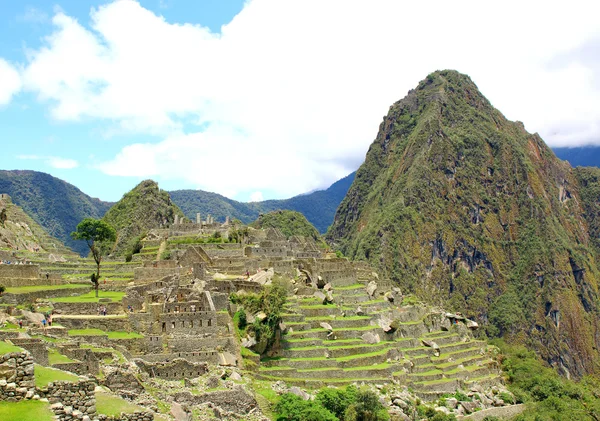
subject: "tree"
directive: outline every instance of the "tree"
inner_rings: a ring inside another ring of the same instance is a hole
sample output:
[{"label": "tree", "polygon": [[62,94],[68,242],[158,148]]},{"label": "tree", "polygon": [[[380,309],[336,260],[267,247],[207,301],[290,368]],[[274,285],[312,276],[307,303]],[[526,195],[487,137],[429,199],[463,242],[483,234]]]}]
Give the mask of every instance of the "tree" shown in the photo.
[{"label": "tree", "polygon": [[86,218],[77,225],[76,230],[70,234],[74,240],[84,240],[89,248],[93,258],[97,265],[97,273],[92,275],[91,280],[94,285],[96,293],[96,297],[98,297],[98,292],[100,276],[100,266],[102,259],[102,251],[100,243],[105,242],[114,242],[116,239],[116,232],[114,228],[103,221],[90,218]]},{"label": "tree", "polygon": [[6,208],[3,208],[0,212],[0,222],[4,228],[5,225],[6,220],[7,222],[7,215]]}]

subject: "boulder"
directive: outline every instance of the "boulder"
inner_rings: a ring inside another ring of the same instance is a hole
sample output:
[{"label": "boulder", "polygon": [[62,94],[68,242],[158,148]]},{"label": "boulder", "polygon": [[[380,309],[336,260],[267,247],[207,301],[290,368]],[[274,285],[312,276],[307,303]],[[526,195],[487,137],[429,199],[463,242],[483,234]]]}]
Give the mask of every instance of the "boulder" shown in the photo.
[{"label": "boulder", "polygon": [[467,319],[466,322],[466,326],[470,329],[475,330],[479,328],[479,327],[478,323],[472,320]]},{"label": "boulder", "polygon": [[377,288],[378,287],[376,282],[374,281],[370,281],[366,288],[366,290],[369,296],[373,297]]},{"label": "boulder", "polygon": [[332,287],[331,283],[326,283],[323,288],[325,291],[329,291],[332,290]]},{"label": "boulder", "polygon": [[255,315],[255,318],[261,322],[267,318],[267,315],[262,310]]},{"label": "boulder", "polygon": [[395,297],[393,293],[391,291],[387,291],[384,295],[384,299],[391,303],[394,302]]},{"label": "boulder", "polygon": [[460,404],[466,414],[469,414],[474,413],[478,406],[478,403],[476,402],[471,402],[461,401]]},{"label": "boulder", "polygon": [[321,322],[320,325],[323,328],[330,332],[334,331],[333,330],[332,326],[329,324],[325,322]]},{"label": "boulder", "polygon": [[453,409],[457,408],[458,402],[459,401],[455,398],[446,398],[445,404],[449,409]]},{"label": "boulder", "polygon": [[308,400],[310,399],[310,395],[296,386],[294,386],[289,389],[289,393],[296,394],[294,395],[298,396],[304,400]]},{"label": "boulder", "polygon": [[378,320],[378,322],[379,326],[387,333],[391,333],[395,331],[396,330],[393,326],[393,324],[392,320],[387,317],[383,316]]},{"label": "boulder", "polygon": [[327,291],[326,298],[326,302],[331,303],[333,303],[334,298],[333,297],[332,291]]},{"label": "boulder", "polygon": [[317,286],[319,289],[323,289],[326,283],[320,275],[317,278]]},{"label": "boulder", "polygon": [[219,365],[226,366],[235,366],[237,365],[237,361],[236,357],[232,354],[228,352],[223,352],[218,354],[219,358]]},{"label": "boulder", "polygon": [[320,291],[316,291],[313,295],[317,298],[318,298],[319,301],[323,303],[326,303],[327,299],[327,297],[324,293]]},{"label": "boulder", "polygon": [[355,315],[361,316],[365,315],[365,313],[363,309],[362,310],[361,306],[358,306],[355,312],[357,314]]},{"label": "boulder", "polygon": [[238,373],[237,372],[233,372],[230,376],[229,378],[232,380],[236,381],[240,381],[242,380],[242,376]]},{"label": "boulder", "polygon": [[361,337],[363,340],[364,341],[369,344],[376,344],[380,342],[381,341],[379,335],[371,332],[365,332]]},{"label": "boulder", "polygon": [[248,336],[242,340],[242,344],[241,345],[246,348],[250,348],[256,345],[257,343],[257,342],[255,338],[256,337]]}]

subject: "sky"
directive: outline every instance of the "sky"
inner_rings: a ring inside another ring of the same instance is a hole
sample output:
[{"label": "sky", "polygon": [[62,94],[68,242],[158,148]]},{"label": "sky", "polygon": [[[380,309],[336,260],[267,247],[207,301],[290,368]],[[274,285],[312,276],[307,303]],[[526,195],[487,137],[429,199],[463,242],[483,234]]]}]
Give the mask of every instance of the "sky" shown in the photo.
[{"label": "sky", "polygon": [[433,70],[454,69],[469,75],[488,99],[510,119],[522,121],[529,132],[538,132],[550,146],[600,145],[600,1],[520,1],[486,2],[469,0],[414,2],[391,0],[112,0],[0,1],[0,169],[28,169],[46,172],[73,184],[91,196],[114,202],[143,179],[155,179],[164,190],[203,189],[243,201],[289,197],[328,186],[359,167],[390,105],[402,98]]}]

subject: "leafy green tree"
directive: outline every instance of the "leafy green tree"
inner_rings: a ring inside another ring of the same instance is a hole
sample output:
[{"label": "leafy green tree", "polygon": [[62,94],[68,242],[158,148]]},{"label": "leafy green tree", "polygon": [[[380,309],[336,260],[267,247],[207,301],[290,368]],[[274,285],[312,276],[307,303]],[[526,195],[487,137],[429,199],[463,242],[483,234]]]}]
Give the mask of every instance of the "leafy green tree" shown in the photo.
[{"label": "leafy green tree", "polygon": [[7,219],[7,215],[6,208],[3,208],[1,212],[0,210],[0,222],[4,228],[5,224],[5,223]]},{"label": "leafy green tree", "polygon": [[390,419],[389,415],[375,393],[369,390],[362,390],[357,393],[356,402],[348,407],[345,413],[344,420],[347,421],[387,421]]},{"label": "leafy green tree", "polygon": [[350,385],[346,389],[324,388],[319,391],[316,396],[315,401],[338,417],[340,419],[344,419],[344,414],[350,405],[356,402],[358,390],[355,386]]},{"label": "leafy green tree", "polygon": [[304,400],[298,396],[291,393],[285,393],[281,398],[275,408],[277,415],[276,421],[338,421],[338,418],[328,410],[320,405],[316,402],[308,400]]},{"label": "leafy green tree", "polygon": [[2,296],[2,295],[5,291],[5,287],[2,285],[0,285],[0,296]]},{"label": "leafy green tree", "polygon": [[90,218],[86,218],[77,225],[76,231],[71,233],[71,237],[76,240],[81,240],[85,241],[97,265],[97,272],[91,278],[91,280],[94,285],[96,293],[96,297],[98,297],[98,291],[100,275],[100,266],[102,259],[102,251],[101,242],[114,242],[116,239],[116,232],[114,228],[103,221]]}]

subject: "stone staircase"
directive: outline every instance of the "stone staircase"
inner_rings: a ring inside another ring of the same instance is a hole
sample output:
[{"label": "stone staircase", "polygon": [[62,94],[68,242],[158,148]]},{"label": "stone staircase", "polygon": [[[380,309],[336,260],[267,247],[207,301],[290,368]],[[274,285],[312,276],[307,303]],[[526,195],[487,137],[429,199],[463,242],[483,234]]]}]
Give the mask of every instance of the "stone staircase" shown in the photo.
[{"label": "stone staircase", "polygon": [[[464,325],[443,325],[438,321],[442,319],[441,312],[433,313],[424,306],[398,306],[382,298],[368,296],[364,284],[358,283],[335,289],[333,304],[324,305],[319,298],[312,296],[294,296],[289,298],[283,319],[288,331],[281,337],[280,348],[276,355],[262,359],[257,375],[261,379],[274,381],[283,380],[291,384],[307,387],[322,387],[329,384],[338,385],[353,383],[383,383],[395,380],[412,388],[415,393],[429,400],[477,382],[487,385],[502,382],[495,363],[486,352],[486,342],[474,340]],[[377,322],[382,316],[392,314],[397,324],[395,333],[386,333]],[[439,352],[423,344],[423,341],[434,341],[439,348]],[[321,322],[331,325],[332,332],[322,327]],[[379,343],[371,339],[376,335],[380,337]],[[370,335],[370,344],[362,338]]]}]

